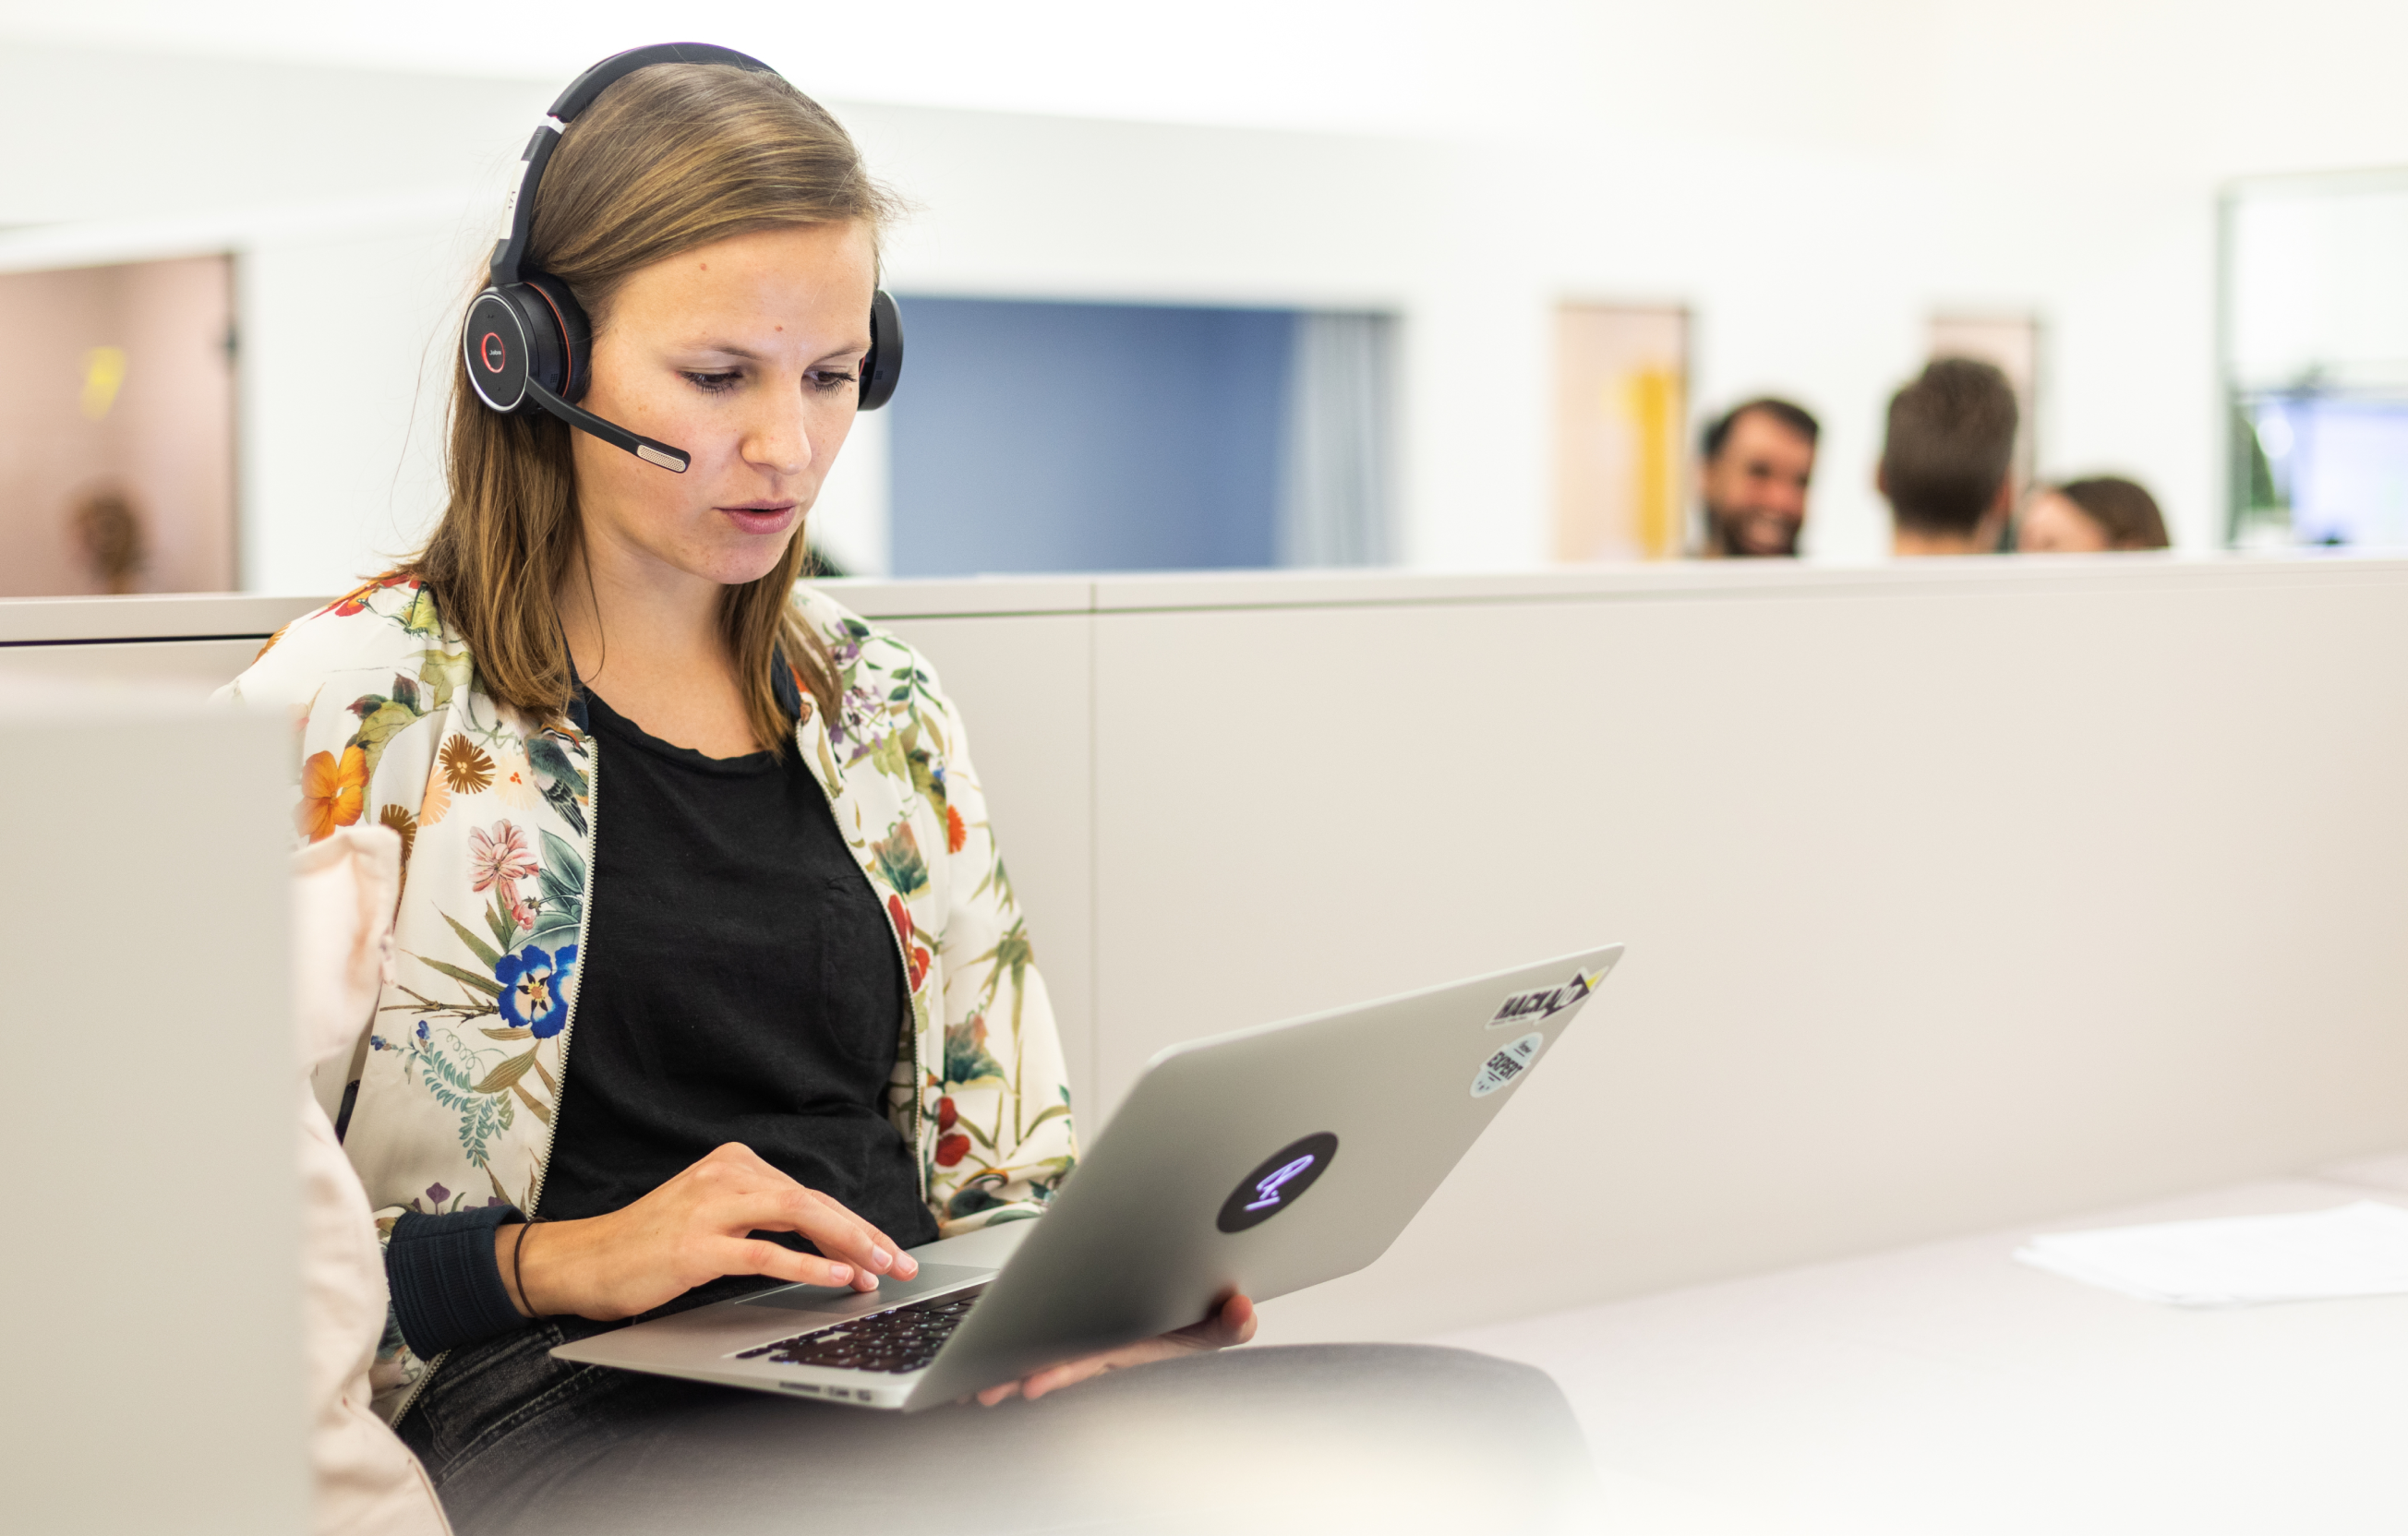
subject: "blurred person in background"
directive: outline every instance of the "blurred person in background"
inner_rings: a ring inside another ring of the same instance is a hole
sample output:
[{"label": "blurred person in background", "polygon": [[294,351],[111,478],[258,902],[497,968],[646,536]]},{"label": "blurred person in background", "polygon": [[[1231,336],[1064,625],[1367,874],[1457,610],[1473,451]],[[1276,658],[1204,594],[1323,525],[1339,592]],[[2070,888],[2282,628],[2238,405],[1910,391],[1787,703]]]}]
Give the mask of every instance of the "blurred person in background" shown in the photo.
[{"label": "blurred person in background", "polygon": [[128,493],[115,488],[101,488],[79,496],[70,507],[68,520],[71,538],[85,565],[102,591],[113,595],[131,594],[149,554],[145,519]]},{"label": "blurred person in background", "polygon": [[1893,508],[1893,553],[1904,557],[1989,553],[1995,551],[2015,499],[2011,470],[2020,415],[2013,389],[2002,371],[1986,362],[1945,357],[1930,363],[1919,377],[1897,391],[1889,404],[1886,436],[1875,484]]},{"label": "blurred person in background", "polygon": [[2035,553],[2164,549],[2171,544],[2159,507],[2145,488],[2124,476],[2101,476],[2075,479],[2041,491],[2025,507],[2018,521],[2017,548]]},{"label": "blurred person in background", "polygon": [[1709,424],[1702,437],[1701,493],[1705,517],[1703,558],[1785,557],[1797,555],[1819,435],[1818,420],[1799,405],[1776,398],[1756,398],[1733,407]]}]

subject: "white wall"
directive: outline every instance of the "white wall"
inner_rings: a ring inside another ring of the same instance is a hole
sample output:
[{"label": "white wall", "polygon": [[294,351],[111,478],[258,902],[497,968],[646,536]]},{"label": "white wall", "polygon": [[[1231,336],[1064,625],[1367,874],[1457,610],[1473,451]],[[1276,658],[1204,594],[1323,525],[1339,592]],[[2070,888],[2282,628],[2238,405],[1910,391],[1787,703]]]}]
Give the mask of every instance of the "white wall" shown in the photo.
[{"label": "white wall", "polygon": [[[1998,7],[1850,0],[1807,7],[1754,0],[1670,7],[1517,0],[1477,7],[1243,3],[1212,8],[938,4],[911,13],[724,0],[681,11],[680,29],[752,48],[844,107],[877,165],[924,209],[894,243],[894,281],[927,291],[1392,305],[1406,313],[1409,558],[1438,569],[1535,563],[1545,550],[1547,311],[1561,296],[1683,301],[1698,315],[1696,396],[1706,406],[1763,387],[1796,392],[1830,423],[1810,547],[1842,558],[1879,552],[1885,525],[1869,483],[1885,394],[1917,363],[1924,320],[1937,306],[2031,310],[2046,326],[2043,472],[2125,468],[2156,486],[2186,544],[2221,531],[2220,428],[2213,361],[2213,202],[2230,174],[2408,159],[2386,64],[2408,46],[2408,13],[2358,0],[2310,0],[2275,15],[2229,0]],[[484,235],[484,205],[538,107],[572,69],[661,25],[630,0],[556,10],[440,0],[398,31],[368,14],[280,3],[236,7],[114,0],[75,8],[0,3],[0,97],[8,143],[44,145],[0,168],[0,225],[418,199],[417,225],[351,249],[374,279],[343,295],[363,316],[357,412],[329,406],[321,353],[293,351],[332,298],[248,234],[256,263],[250,525],[259,583],[329,586],[414,533],[432,483],[423,458],[405,469],[396,383],[437,335],[455,254]],[[174,47],[212,55],[182,65],[128,50]]]},{"label": "white wall", "polygon": [[2399,278],[2408,256],[2408,177],[2393,173],[2293,179],[2238,188],[2229,213],[2230,330],[2228,359],[2237,377],[2256,388],[2287,387],[2314,376],[2338,386],[2398,386],[2408,373],[2408,294]]}]

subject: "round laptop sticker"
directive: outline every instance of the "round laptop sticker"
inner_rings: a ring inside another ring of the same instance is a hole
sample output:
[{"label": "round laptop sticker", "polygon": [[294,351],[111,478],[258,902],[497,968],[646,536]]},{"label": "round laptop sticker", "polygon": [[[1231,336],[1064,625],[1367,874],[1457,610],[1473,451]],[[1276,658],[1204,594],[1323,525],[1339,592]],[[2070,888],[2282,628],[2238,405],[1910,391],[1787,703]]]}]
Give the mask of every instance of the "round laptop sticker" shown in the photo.
[{"label": "round laptop sticker", "polygon": [[1520,1079],[1545,1044],[1543,1032],[1534,1031],[1524,1035],[1495,1052],[1484,1060],[1471,1085],[1470,1096],[1476,1099],[1484,1097]]},{"label": "round laptop sticker", "polygon": [[1302,1138],[1274,1153],[1249,1173],[1223,1204],[1215,1224],[1224,1233],[1234,1233],[1255,1227],[1293,1204],[1326,1170],[1339,1145],[1336,1134],[1324,1131]]}]

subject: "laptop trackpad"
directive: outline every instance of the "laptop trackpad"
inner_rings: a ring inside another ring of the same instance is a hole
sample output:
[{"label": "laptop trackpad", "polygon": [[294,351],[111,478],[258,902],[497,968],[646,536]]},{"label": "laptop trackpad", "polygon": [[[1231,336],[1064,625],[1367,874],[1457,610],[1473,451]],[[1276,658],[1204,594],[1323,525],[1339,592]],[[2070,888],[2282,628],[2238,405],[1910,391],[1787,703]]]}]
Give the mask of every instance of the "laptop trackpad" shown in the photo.
[{"label": "laptop trackpad", "polygon": [[743,1304],[802,1312],[861,1315],[920,1300],[929,1295],[993,1278],[994,1270],[953,1265],[924,1264],[910,1282],[882,1277],[876,1292],[859,1292],[848,1287],[796,1285],[740,1299]]}]

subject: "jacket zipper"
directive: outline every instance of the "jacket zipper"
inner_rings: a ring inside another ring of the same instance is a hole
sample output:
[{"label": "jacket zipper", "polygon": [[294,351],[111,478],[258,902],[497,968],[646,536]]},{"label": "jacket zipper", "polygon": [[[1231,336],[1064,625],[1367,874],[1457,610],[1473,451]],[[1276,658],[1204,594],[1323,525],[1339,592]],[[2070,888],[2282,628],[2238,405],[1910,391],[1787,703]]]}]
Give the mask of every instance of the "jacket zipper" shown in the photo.
[{"label": "jacket zipper", "polygon": [[[910,1094],[913,1159],[918,1192],[924,1205],[929,1196],[924,1132],[924,1068],[911,988],[910,956],[902,936],[890,919],[888,929],[906,985],[906,1004],[899,1025],[910,1040],[912,1064]],[[795,732],[796,750],[803,754],[807,771],[809,744],[803,740],[804,722],[798,718]],[[829,804],[832,819],[839,817],[834,789],[823,783],[823,792]],[[875,901],[879,894],[876,880],[855,860]],[[837,822],[840,836],[843,828],[839,818]]]},{"label": "jacket zipper", "polygon": [[[587,827],[584,850],[586,872],[578,938],[578,966],[585,965],[598,871],[595,850],[598,840],[598,734],[590,731],[585,733],[588,787]],[[528,1196],[529,1208],[522,1215],[532,1225],[541,1195],[565,1097],[567,1077],[566,1060],[576,1015],[575,993],[571,993],[560,1037],[560,1073],[550,1119]],[[392,1424],[398,1425],[452,1351],[447,1349],[432,1359],[393,1415]]]},{"label": "jacket zipper", "polygon": [[[586,739],[588,790],[588,829],[585,843],[586,874],[578,936],[577,965],[591,974],[587,955],[598,874],[598,805],[599,802],[598,733],[588,730]],[[536,1217],[565,1101],[567,1079],[567,1059],[576,1018],[576,996],[581,994],[581,986],[570,996],[560,1037],[559,1078],[542,1147],[529,1191],[529,1209],[523,1213],[531,1223]]]}]

